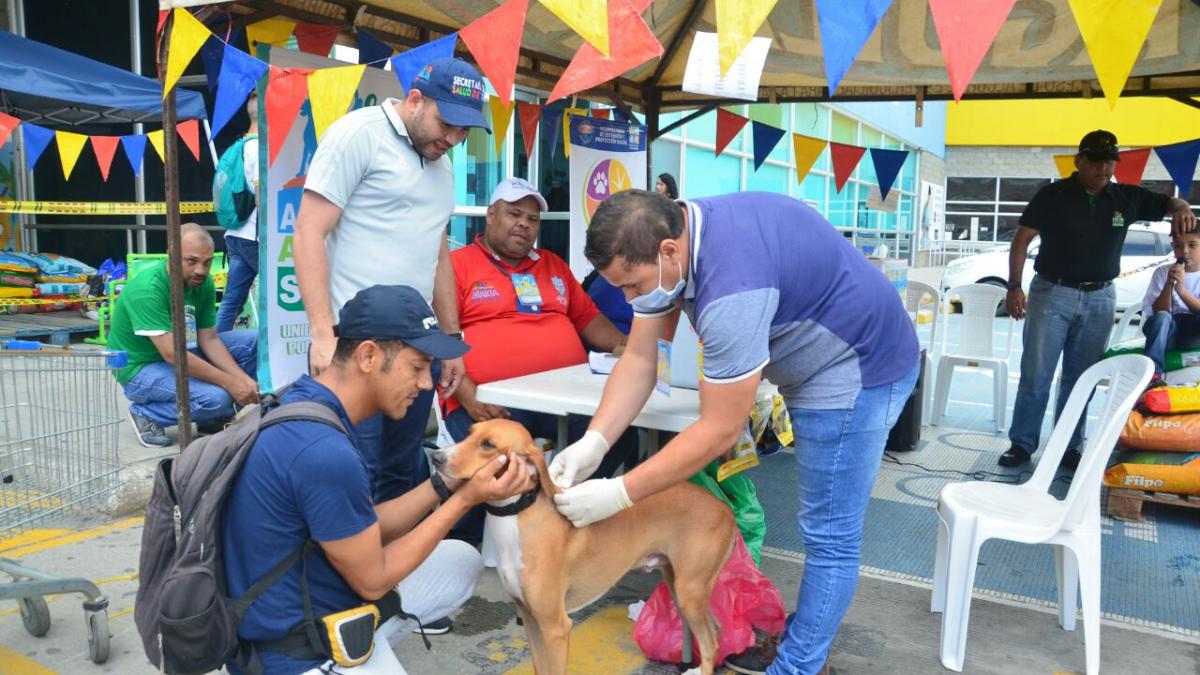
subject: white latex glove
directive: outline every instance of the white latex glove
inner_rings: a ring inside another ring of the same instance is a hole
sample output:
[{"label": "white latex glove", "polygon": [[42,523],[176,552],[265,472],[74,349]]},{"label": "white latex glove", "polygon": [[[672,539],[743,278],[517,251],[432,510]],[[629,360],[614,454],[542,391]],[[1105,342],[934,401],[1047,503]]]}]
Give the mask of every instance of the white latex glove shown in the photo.
[{"label": "white latex glove", "polygon": [[554,457],[548,469],[551,480],[561,488],[566,489],[586,479],[596,471],[610,447],[603,435],[593,430],[588,430],[580,440],[568,446]]},{"label": "white latex glove", "polygon": [[624,486],[623,478],[588,480],[554,496],[556,506],[561,514],[570,520],[575,527],[582,527],[607,518],[633,505]]}]

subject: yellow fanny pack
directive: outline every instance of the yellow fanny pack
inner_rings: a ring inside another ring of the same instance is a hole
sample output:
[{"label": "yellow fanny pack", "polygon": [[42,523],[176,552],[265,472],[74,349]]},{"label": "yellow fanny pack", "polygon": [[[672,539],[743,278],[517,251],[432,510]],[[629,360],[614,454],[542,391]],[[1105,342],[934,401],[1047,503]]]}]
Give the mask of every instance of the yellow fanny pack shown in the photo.
[{"label": "yellow fanny pack", "polygon": [[374,604],[367,604],[320,618],[321,637],[331,659],[340,666],[351,667],[360,665],[368,660],[373,653],[375,633],[381,621],[380,609]]}]

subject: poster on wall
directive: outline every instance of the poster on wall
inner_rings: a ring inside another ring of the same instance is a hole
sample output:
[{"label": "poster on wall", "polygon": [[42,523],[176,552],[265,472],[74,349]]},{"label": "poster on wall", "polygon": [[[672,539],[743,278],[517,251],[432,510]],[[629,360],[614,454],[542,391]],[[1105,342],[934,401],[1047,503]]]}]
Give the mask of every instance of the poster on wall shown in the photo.
[{"label": "poster on wall", "polygon": [[926,240],[939,238],[932,233],[944,231],[945,222],[945,191],[942,185],[922,180],[920,196],[920,222],[924,231]]},{"label": "poster on wall", "polygon": [[[306,101],[298,114],[274,163],[268,167],[266,141],[259,144],[260,185],[265,186],[259,205],[259,269],[257,302],[259,310],[258,381],[263,392],[274,392],[308,371],[307,356],[310,340],[310,327],[298,287],[292,248],[295,222],[299,209],[305,177],[317,146],[316,134],[310,104]],[[401,98],[403,93],[393,72],[368,67],[363,74],[350,109],[380,104],[387,97]],[[267,62],[276,67],[320,68],[347,65],[341,62],[286,49],[271,47]],[[266,139],[268,122],[264,109],[265,98],[260,90],[259,102],[260,138]]]},{"label": "poster on wall", "polygon": [[581,281],[590,271],[591,266],[583,255],[587,227],[599,204],[613,194],[632,188],[647,189],[646,126],[573,115],[569,119],[570,165],[570,225],[569,264],[574,275]]}]

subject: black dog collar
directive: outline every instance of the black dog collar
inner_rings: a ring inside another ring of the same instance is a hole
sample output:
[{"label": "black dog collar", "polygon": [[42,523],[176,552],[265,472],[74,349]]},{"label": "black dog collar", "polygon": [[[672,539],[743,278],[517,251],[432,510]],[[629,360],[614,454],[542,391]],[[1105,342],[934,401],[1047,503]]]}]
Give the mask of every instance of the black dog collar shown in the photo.
[{"label": "black dog collar", "polygon": [[497,516],[509,516],[516,515],[522,511],[533,505],[536,501],[538,493],[538,489],[536,486],[533,490],[524,494],[516,501],[510,504],[502,506],[497,506],[487,503],[484,504],[485,511],[490,514]]}]

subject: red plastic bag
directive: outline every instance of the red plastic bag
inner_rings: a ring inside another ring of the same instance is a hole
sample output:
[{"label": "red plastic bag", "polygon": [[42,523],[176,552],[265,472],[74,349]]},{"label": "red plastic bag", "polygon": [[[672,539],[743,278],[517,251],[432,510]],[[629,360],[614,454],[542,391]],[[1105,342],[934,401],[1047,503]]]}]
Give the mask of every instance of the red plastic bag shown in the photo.
[{"label": "red plastic bag", "polygon": [[[772,582],[757,569],[740,535],[716,582],[710,602],[711,611],[720,625],[717,664],[721,664],[728,655],[740,653],[755,643],[753,628],[772,634],[780,634],[784,629],[786,614],[781,595]],[[682,621],[666,584],[660,583],[647,600],[636,622],[632,636],[648,659],[679,664],[682,654]],[[693,653],[698,659],[699,649],[693,638]]]}]

